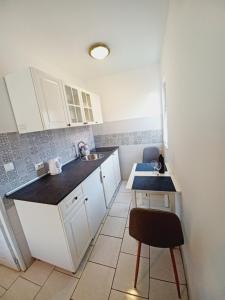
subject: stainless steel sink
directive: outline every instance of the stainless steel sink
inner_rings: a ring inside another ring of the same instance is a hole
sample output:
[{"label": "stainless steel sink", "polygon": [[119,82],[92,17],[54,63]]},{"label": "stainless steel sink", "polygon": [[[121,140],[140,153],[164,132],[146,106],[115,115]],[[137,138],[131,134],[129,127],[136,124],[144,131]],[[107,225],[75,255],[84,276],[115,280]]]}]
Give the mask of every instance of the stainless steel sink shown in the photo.
[{"label": "stainless steel sink", "polygon": [[96,153],[92,153],[88,155],[82,157],[81,160],[86,161],[91,161],[100,159],[104,157],[104,154]]}]

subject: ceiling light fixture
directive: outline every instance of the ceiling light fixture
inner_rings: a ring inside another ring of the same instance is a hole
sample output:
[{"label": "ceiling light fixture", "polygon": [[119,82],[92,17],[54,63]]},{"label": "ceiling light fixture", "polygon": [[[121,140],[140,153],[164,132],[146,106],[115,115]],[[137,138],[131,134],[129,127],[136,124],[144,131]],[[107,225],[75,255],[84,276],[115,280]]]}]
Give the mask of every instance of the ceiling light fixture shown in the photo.
[{"label": "ceiling light fixture", "polygon": [[108,46],[102,43],[95,43],[97,44],[93,44],[89,49],[89,55],[93,58],[98,60],[102,60],[107,57],[110,53],[110,50]]}]

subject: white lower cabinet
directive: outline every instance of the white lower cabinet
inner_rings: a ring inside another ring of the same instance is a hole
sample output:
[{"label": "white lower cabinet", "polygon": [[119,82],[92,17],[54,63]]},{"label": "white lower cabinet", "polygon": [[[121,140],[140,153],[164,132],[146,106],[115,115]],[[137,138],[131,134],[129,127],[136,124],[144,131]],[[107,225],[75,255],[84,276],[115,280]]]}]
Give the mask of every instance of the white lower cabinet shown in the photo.
[{"label": "white lower cabinet", "polygon": [[106,212],[106,208],[109,204],[120,180],[120,175],[118,155],[118,150],[115,155],[110,155],[102,165],[91,174],[76,188],[57,205],[51,205],[27,201],[15,200],[16,207],[31,254],[35,258],[39,259],[67,270],[72,272],[76,271],[92,239],[95,235]]},{"label": "white lower cabinet", "polygon": [[121,177],[120,166],[119,159],[118,150],[117,150],[112,154],[113,162],[114,174],[116,185],[117,188],[118,186],[121,181]]},{"label": "white lower cabinet", "polygon": [[114,173],[113,160],[112,156],[110,156],[106,161],[102,163],[101,167],[103,186],[104,186],[104,190],[106,205],[108,207],[111,201],[116,188],[116,185]]},{"label": "white lower cabinet", "polygon": [[84,194],[86,198],[85,204],[86,206],[87,214],[91,232],[92,238],[94,237],[97,231],[106,212],[106,208],[104,195],[103,186],[101,180],[100,168],[99,168],[93,172],[89,177],[82,182],[82,186]]},{"label": "white lower cabinet", "polygon": [[88,222],[86,208],[84,203],[85,201],[83,198],[78,205],[71,211],[64,224],[67,237],[75,269],[77,268],[85,253],[89,245],[91,240],[91,236]]},{"label": "white lower cabinet", "polygon": [[117,188],[121,180],[120,167],[118,154],[118,150],[116,150],[101,166],[102,178],[104,190],[106,205],[108,207]]}]

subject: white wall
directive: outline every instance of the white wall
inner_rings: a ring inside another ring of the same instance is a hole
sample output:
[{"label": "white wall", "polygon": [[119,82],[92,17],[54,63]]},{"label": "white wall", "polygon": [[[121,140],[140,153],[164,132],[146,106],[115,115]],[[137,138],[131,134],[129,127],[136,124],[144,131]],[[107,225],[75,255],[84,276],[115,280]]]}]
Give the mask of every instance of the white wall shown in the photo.
[{"label": "white wall", "polygon": [[[104,124],[93,126],[93,132],[95,136],[103,136],[101,146],[106,146],[114,143],[120,146],[119,152],[122,178],[128,179],[133,163],[142,161],[143,148],[152,145],[161,146],[161,141],[154,138],[148,140],[143,136],[159,135],[162,128],[161,107],[160,74],[160,69],[159,64],[153,64],[144,68],[134,69],[124,72],[86,82],[86,86],[91,90],[98,93],[101,97]],[[138,143],[133,144],[131,136],[138,132],[140,138]],[[118,144],[120,140],[118,136],[123,133],[123,140],[127,139],[126,143]]]},{"label": "white wall", "polygon": [[171,0],[163,51],[162,62],[162,77],[166,80],[167,88],[168,121],[169,137],[169,160],[173,167],[182,187],[183,211],[183,219],[185,238],[184,250],[190,290],[191,300],[220,300],[225,299],[225,164],[225,19],[225,2],[221,0]]},{"label": "white wall", "polygon": [[87,87],[100,95],[102,100],[103,116],[104,121],[107,122],[129,119],[150,117],[156,120],[156,122],[161,118],[160,91],[160,79],[159,64],[154,64],[147,67],[128,71],[122,73],[118,73],[112,76],[105,77],[92,80],[86,82]]}]

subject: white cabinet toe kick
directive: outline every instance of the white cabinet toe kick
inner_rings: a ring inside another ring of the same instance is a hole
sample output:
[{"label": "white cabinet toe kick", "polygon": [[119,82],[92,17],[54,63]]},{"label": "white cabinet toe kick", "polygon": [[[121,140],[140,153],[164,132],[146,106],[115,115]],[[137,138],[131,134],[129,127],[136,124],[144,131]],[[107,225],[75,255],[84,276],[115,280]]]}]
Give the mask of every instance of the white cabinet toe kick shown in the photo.
[{"label": "white cabinet toe kick", "polygon": [[19,200],[15,200],[15,204],[31,253],[33,257],[44,261],[69,271],[75,273],[82,259],[97,231],[106,213],[106,208],[110,202],[121,180],[118,153],[117,149],[104,163],[91,174],[77,187],[57,205],[51,205],[40,203]]}]

